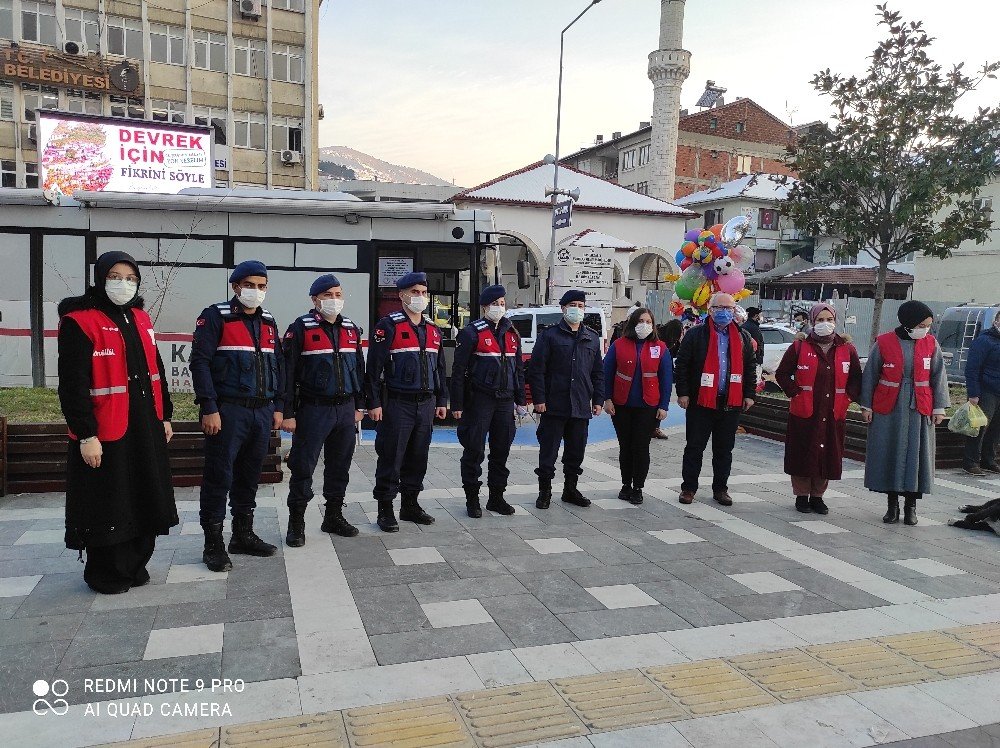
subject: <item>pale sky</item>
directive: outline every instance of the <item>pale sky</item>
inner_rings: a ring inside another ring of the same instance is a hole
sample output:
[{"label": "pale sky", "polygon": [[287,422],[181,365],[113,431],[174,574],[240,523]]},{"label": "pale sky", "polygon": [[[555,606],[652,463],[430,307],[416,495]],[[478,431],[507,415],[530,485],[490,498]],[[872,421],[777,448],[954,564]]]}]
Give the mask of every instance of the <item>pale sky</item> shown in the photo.
[{"label": "pale sky", "polygon": [[[326,0],[320,11],[319,94],[327,116],[320,124],[319,145],[345,145],[398,164],[419,168],[468,188],[528,164],[554,151],[559,34],[589,0]],[[708,78],[727,88],[726,102],[739,96],[752,98],[777,116],[797,124],[830,117],[829,103],[814,92],[808,82],[818,70],[862,74],[881,33],[876,29],[875,0],[687,0],[683,46],[692,53],[691,73],[683,88],[681,106],[692,110]],[[651,114],[652,86],[646,75],[648,54],[658,48],[660,0],[601,0],[566,35],[561,151],[564,155],[593,143],[596,133],[631,132]],[[921,20],[935,40],[929,56],[946,66],[965,60],[967,73],[1000,54],[997,38],[1000,8],[989,0],[888,0],[908,20]],[[991,79],[962,108],[1000,103],[1000,84]]]}]

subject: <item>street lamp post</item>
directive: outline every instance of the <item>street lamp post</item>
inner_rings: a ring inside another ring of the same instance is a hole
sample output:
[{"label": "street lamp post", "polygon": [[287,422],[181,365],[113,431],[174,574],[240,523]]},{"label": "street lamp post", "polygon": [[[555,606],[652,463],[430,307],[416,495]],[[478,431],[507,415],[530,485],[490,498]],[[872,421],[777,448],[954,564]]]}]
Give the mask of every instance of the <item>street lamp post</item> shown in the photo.
[{"label": "street lamp post", "polygon": [[[558,185],[559,169],[561,117],[564,47],[565,33],[595,5],[602,0],[591,0],[590,4],[583,9],[562,31],[560,35],[559,70],[558,80],[557,111],[555,146],[555,153],[553,158],[554,172],[551,196],[553,215],[560,195],[568,193],[560,190]],[[551,231],[550,257],[554,256],[556,241],[556,230],[554,219]],[[548,296],[548,289],[546,289],[546,299]],[[578,200],[579,192],[575,192]]]}]

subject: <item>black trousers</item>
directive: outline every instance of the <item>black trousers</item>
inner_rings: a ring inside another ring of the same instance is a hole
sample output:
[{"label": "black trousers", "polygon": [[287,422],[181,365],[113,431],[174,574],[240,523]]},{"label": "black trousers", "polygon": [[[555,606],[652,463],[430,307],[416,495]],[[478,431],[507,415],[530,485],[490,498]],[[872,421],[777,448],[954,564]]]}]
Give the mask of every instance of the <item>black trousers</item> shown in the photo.
[{"label": "black trousers", "polygon": [[143,535],[114,545],[91,547],[86,548],[86,563],[84,571],[84,579],[89,586],[100,593],[124,585],[141,584],[150,579],[146,567],[155,549],[155,535]]},{"label": "black trousers", "polygon": [[647,406],[639,407],[616,406],[612,420],[620,446],[619,459],[623,486],[643,488],[650,467],[650,445],[653,431],[656,427],[656,408]]},{"label": "black trousers", "polygon": [[997,447],[1000,442],[1000,396],[985,391],[980,395],[979,406],[984,412],[988,420],[987,426],[981,428],[977,437],[965,438],[964,461],[964,467],[973,467],[981,465],[995,465],[997,460]]},{"label": "black trousers", "polygon": [[487,438],[489,442],[487,485],[492,488],[506,489],[509,476],[507,462],[516,431],[514,423],[514,404],[512,399],[499,399],[486,393],[471,392],[467,395],[465,406],[457,427],[457,437],[464,449],[460,462],[460,469],[463,486],[479,486]]},{"label": "black trousers", "polygon": [[555,464],[559,450],[560,441],[565,442],[562,461],[564,474],[568,476],[578,476],[582,474],[582,467],[588,435],[589,419],[554,416],[544,412],[540,417],[540,421],[536,434],[539,445],[539,466],[535,472],[541,478],[551,480],[555,475]]},{"label": "black trousers", "polygon": [[704,453],[710,439],[712,444],[713,491],[728,491],[728,480],[731,471],[733,450],[741,413],[741,409],[710,409],[693,402],[693,398],[686,412],[686,443],[682,463],[682,490],[697,491]]},{"label": "black trousers", "polygon": [[375,449],[377,456],[375,483],[373,493],[375,500],[393,500],[401,490],[404,494],[418,494],[423,488],[423,480],[426,473],[435,413],[435,400],[431,398],[417,402],[392,397],[391,393],[383,406],[383,420],[376,425]]},{"label": "black trousers", "polygon": [[205,437],[204,448],[205,459],[200,497],[200,520],[210,522],[223,522],[226,514],[226,498],[228,494],[231,512],[234,516],[252,514],[256,506],[256,496],[264,459],[267,455],[273,422],[274,407],[249,408],[239,404],[223,402],[218,406],[223,428],[217,435]]},{"label": "black trousers", "polygon": [[306,505],[313,497],[313,477],[322,450],[324,457],[324,472],[323,495],[326,499],[343,499],[348,485],[350,468],[356,445],[355,404],[353,400],[336,405],[301,404],[296,415],[297,427],[293,435],[291,451],[287,461],[290,472],[288,507]]}]

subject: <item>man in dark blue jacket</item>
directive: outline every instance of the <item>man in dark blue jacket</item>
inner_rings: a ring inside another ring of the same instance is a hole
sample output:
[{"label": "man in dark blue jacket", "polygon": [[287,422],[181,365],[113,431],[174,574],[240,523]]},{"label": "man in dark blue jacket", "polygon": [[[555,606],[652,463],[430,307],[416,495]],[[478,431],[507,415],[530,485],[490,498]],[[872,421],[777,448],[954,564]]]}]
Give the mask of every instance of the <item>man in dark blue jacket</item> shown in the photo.
[{"label": "man in dark blue jacket", "polygon": [[539,494],[535,507],[545,510],[550,505],[552,484],[560,441],[564,441],[563,465],[565,481],[561,501],[583,507],[591,505],[577,488],[586,446],[589,419],[601,413],[604,400],[604,381],[600,335],[583,324],[585,313],[585,292],[571,288],[559,299],[564,319],[538,335],[527,368],[526,379],[531,391],[535,412],[541,414],[537,435],[539,446]]},{"label": "man in dark blue jacket", "polygon": [[324,455],[324,476],[323,491],[326,507],[321,530],[345,537],[355,537],[359,532],[342,515],[356,441],[356,430],[366,406],[363,391],[364,365],[360,328],[342,314],[345,301],[340,281],[330,273],[316,279],[308,290],[314,307],[290,325],[283,340],[287,382],[283,429],[293,433],[292,447],[287,462],[291,474],[288,499],[289,517],[286,544],[298,548],[305,543],[304,512],[313,496],[312,481],[321,450]]},{"label": "man in dark blue jacket", "polygon": [[487,483],[489,494],[486,510],[509,516],[516,510],[503,499],[510,472],[506,465],[515,433],[514,406],[522,409],[526,402],[520,337],[505,314],[505,288],[500,284],[483,289],[479,301],[484,315],[459,331],[451,379],[451,407],[453,416],[458,420],[457,436],[464,449],[460,464],[468,515],[474,519],[483,516],[479,498],[480,480],[487,436],[490,444]]},{"label": "man in dark blue jacket", "polygon": [[969,349],[965,372],[967,391],[969,402],[978,405],[984,412],[988,420],[987,426],[980,429],[978,436],[966,439],[963,464],[965,471],[975,475],[984,475],[986,471],[1000,474],[1000,465],[997,461],[996,447],[1000,441],[1000,311],[997,311],[990,326],[975,339]]},{"label": "man in dark blue jacket", "polygon": [[211,571],[228,571],[233,567],[225,549],[222,532],[228,494],[233,520],[233,529],[228,552],[260,556],[272,556],[277,547],[260,539],[252,530],[256,491],[272,430],[281,426],[285,386],[283,358],[280,354],[278,327],[272,315],[261,307],[267,287],[267,268],[261,261],[249,260],[237,265],[230,277],[234,298],[205,308],[195,324],[190,365],[196,402],[200,405],[202,430],[206,434],[200,517],[205,536],[204,561]]}]

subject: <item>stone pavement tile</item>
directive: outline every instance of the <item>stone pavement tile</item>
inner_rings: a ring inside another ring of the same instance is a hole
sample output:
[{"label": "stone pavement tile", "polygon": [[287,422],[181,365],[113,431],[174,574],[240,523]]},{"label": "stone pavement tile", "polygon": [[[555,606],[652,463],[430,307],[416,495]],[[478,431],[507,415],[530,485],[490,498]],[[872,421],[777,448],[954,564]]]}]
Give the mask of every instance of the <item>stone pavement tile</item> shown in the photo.
[{"label": "stone pavement tile", "polygon": [[46,530],[26,530],[14,541],[13,545],[28,545],[54,543],[62,542],[65,536],[65,529],[48,529]]},{"label": "stone pavement tile", "polygon": [[705,538],[696,535],[684,529],[670,529],[668,530],[648,530],[648,534],[669,545],[698,542],[704,542]]},{"label": "stone pavement tile", "polygon": [[564,626],[544,604],[530,594],[522,594],[502,597],[481,598],[481,604],[514,645],[518,647],[552,644],[574,641],[577,637]]},{"label": "stone pavement tile", "polygon": [[76,635],[85,617],[85,613],[69,613],[69,614],[28,617],[21,617],[0,621],[0,645],[14,645],[48,641],[70,640]]},{"label": "stone pavement tile", "polygon": [[65,551],[67,550],[63,542],[49,544],[26,546],[0,546],[0,561],[8,561],[26,559],[32,559],[51,558],[63,556]]},{"label": "stone pavement tile", "polygon": [[17,610],[25,598],[25,596],[18,596],[16,597],[10,597],[0,598],[0,621],[7,620],[15,616]]},{"label": "stone pavement tile", "polygon": [[[44,575],[19,607],[14,618],[67,614],[88,611],[94,603],[97,595],[89,589],[83,580],[81,572]],[[124,597],[128,595],[102,596],[107,598]]]},{"label": "stone pavement tile", "polygon": [[775,698],[724,661],[717,659],[649,668],[644,670],[651,680],[659,685],[676,701],[696,716],[730,712],[775,703]]},{"label": "stone pavement tile", "polygon": [[944,677],[951,677],[986,671],[994,671],[1000,669],[1000,658],[937,631],[928,631],[896,635],[878,639],[879,643],[907,658]]},{"label": "stone pavement tile", "polygon": [[825,598],[845,608],[868,608],[880,606],[886,602],[884,599],[860,590],[849,584],[808,568],[785,569],[777,573],[787,580],[798,584],[800,588]]},{"label": "stone pavement tile", "polygon": [[70,643],[68,640],[51,640],[4,646],[0,646],[0,712],[9,712],[29,710],[35,698],[31,685],[38,679],[50,680],[57,670],[58,665]]},{"label": "stone pavement tile", "polygon": [[448,565],[434,564],[401,567],[384,567],[349,569],[343,572],[353,591],[376,586],[405,585],[420,582],[441,581],[458,579],[459,575]]},{"label": "stone pavement tile", "polygon": [[512,652],[536,681],[540,681],[549,679],[596,673],[596,668],[572,645],[567,643],[530,647],[523,647],[512,650]]},{"label": "stone pavement tile", "polygon": [[424,603],[420,605],[431,626],[435,628],[445,628],[494,622],[479,600],[473,599],[465,599],[434,603]]},{"label": "stone pavement tile", "polygon": [[1000,595],[982,595],[974,597],[923,601],[919,606],[944,616],[961,624],[993,623],[1000,620]]},{"label": "stone pavement tile", "polygon": [[[770,549],[762,545],[736,535],[723,527],[709,526],[693,531],[700,537],[721,548],[725,549],[728,553],[743,555],[769,552]],[[756,523],[756,519],[751,520]]]},{"label": "stone pavement tile", "polygon": [[577,612],[587,610],[601,610],[604,606],[561,570],[550,572],[535,572],[520,574],[516,577],[529,592],[553,613]]},{"label": "stone pavement tile", "polygon": [[[66,698],[71,704],[113,700],[150,695],[154,692],[146,690],[147,679],[152,681],[167,679],[168,683],[158,685],[172,693],[180,689],[180,684],[169,679],[187,678],[189,683],[194,683],[199,678],[206,682],[220,677],[222,652],[205,654],[156,660],[143,660],[121,663],[111,666],[96,666],[71,669],[59,668],[53,676],[66,680],[69,685],[69,693]],[[137,690],[123,691],[112,689],[110,693],[95,693],[86,689],[86,684],[100,678],[115,678],[122,682],[135,680]]]},{"label": "stone pavement tile", "polygon": [[[572,538],[580,536],[587,536],[604,535],[601,531],[566,511],[560,509],[556,515],[547,514],[543,519],[550,520],[543,525],[519,527],[512,528],[513,532],[524,540],[553,537],[563,537]],[[551,509],[545,512],[554,512]]]},{"label": "stone pavement tile", "polygon": [[478,543],[474,546],[444,546],[439,549],[453,574],[461,578],[471,578],[497,575],[510,573],[505,567],[501,561],[495,558]]},{"label": "stone pavement tile", "polygon": [[235,598],[163,605],[154,609],[156,614],[154,628],[170,628],[185,625],[193,625],[288,617],[292,615],[292,609],[289,597],[286,593],[282,595],[244,598]]},{"label": "stone pavement tile", "polygon": [[822,520],[806,520],[802,521],[790,522],[788,524],[818,535],[845,533],[850,531],[829,522]]},{"label": "stone pavement tile", "polygon": [[577,552],[572,554],[538,554],[506,557],[499,560],[504,569],[508,572],[514,574],[545,572],[563,569],[582,569],[592,567],[598,567],[605,568],[600,561],[583,552]]},{"label": "stone pavement tile", "polygon": [[730,744],[735,736],[739,736],[738,742],[741,748],[778,748],[777,744],[769,738],[757,727],[752,722],[752,710],[744,712],[730,713],[679,721],[674,724],[675,729],[695,748],[716,748]]},{"label": "stone pavement tile", "polygon": [[184,603],[212,601],[225,599],[227,591],[227,582],[221,580],[172,585],[148,585],[132,589],[127,593],[113,596],[99,595],[93,600],[92,611],[103,611],[118,610],[137,607],[170,605]]},{"label": "stone pavement tile", "polygon": [[729,574],[730,578],[757,593],[764,594],[801,590],[800,586],[772,572],[751,572],[751,573]]},{"label": "stone pavement tile", "polygon": [[745,618],[680,580],[666,580],[656,582],[642,583],[637,586],[694,627],[709,626],[741,622]]},{"label": "stone pavement tile", "polygon": [[134,630],[125,627],[108,629],[107,634],[100,636],[79,636],[72,642],[60,664],[60,669],[73,669],[133,662],[143,660],[149,629]]},{"label": "stone pavement tile", "polygon": [[619,585],[613,585],[589,587],[585,587],[586,591],[594,596],[608,609],[615,609],[632,608],[644,606],[657,605],[657,601],[644,592],[634,584],[623,584]]},{"label": "stone pavement tile", "polygon": [[993,594],[1000,592],[1000,583],[970,575],[933,578],[909,579],[904,585],[918,591],[939,599],[954,598],[962,598],[974,596]]},{"label": "stone pavement tile", "polygon": [[402,548],[390,549],[387,551],[394,564],[398,566],[402,566],[419,564],[444,563],[444,559],[436,547],[410,547],[408,548]]},{"label": "stone pavement tile", "polygon": [[559,537],[554,537],[550,538],[542,538],[527,540],[524,542],[540,554],[550,554],[579,552],[583,550],[580,546],[567,538]]},{"label": "stone pavement tile", "polygon": [[[83,566],[78,560],[76,555],[70,556],[65,555],[37,557],[33,556],[18,559],[6,560],[0,566],[0,586],[7,580],[3,578],[64,573],[75,573],[82,576]],[[19,548],[24,546],[14,546]]]},{"label": "stone pavement tile", "polygon": [[[664,562],[658,565],[672,577],[680,579],[696,589],[714,599],[719,600],[724,597],[744,595],[756,595],[753,591],[743,585],[736,582],[728,576],[697,560],[685,560],[681,561]],[[690,544],[698,547],[703,544]]]},{"label": "stone pavement tile", "polygon": [[508,650],[512,647],[511,641],[495,623],[489,622],[403,632],[395,634],[386,634],[369,637],[377,662],[383,666],[410,662],[432,660],[438,658]]},{"label": "stone pavement tile", "polygon": [[487,688],[491,688],[522,683],[532,682],[534,680],[515,655],[509,650],[471,654],[466,657]]},{"label": "stone pavement tile", "polygon": [[561,614],[557,616],[579,639],[594,639],[610,636],[617,636],[652,633],[691,627],[684,619],[660,605],[631,608],[589,611]]},{"label": "stone pavement tile", "polygon": [[438,602],[474,598],[500,597],[523,594],[528,591],[512,574],[492,577],[481,577],[440,582],[415,583],[409,586],[417,603]]},{"label": "stone pavement tile", "polygon": [[227,624],[225,628],[223,647],[222,678],[242,679],[246,682],[298,677],[301,673],[298,644],[295,633],[294,622],[290,617],[257,621],[249,621]]},{"label": "stone pavement tile", "polygon": [[888,606],[890,607],[850,610],[788,617],[774,620],[775,624],[812,644],[824,644],[843,641],[848,638],[885,636],[910,632],[915,627],[919,628],[921,623],[918,617],[904,614],[897,618],[890,615],[894,608],[903,608],[907,606]]},{"label": "stone pavement tile", "polygon": [[946,633],[962,641],[992,654],[1000,656],[1000,624],[979,625],[981,626],[962,627],[949,629]]},{"label": "stone pavement tile", "polygon": [[339,562],[344,570],[349,570],[373,567],[390,567],[395,565],[379,537],[358,537],[334,542]]},{"label": "stone pavement tile", "polygon": [[852,698],[911,737],[920,737],[975,727],[974,722],[913,686],[901,686],[851,694]]},{"label": "stone pavement tile", "polygon": [[819,747],[864,746],[904,739],[907,735],[865,708],[848,696],[840,695],[810,701],[807,709],[801,704],[782,704],[756,709],[751,714],[752,723],[768,737],[780,746],[808,746]]},{"label": "stone pavement tile", "polygon": [[338,671],[361,669],[378,665],[368,637],[364,629],[344,629],[301,632],[297,636],[300,663],[304,676]]},{"label": "stone pavement tile", "polygon": [[617,540],[649,561],[654,563],[667,564],[679,561],[731,555],[729,551],[711,542],[674,544],[667,544],[644,532],[638,532],[632,536],[618,536]]},{"label": "stone pavement tile", "polygon": [[688,658],[666,644],[662,637],[654,633],[578,641],[572,645],[599,671],[603,673],[649,666],[685,662]]},{"label": "stone pavement tile", "polygon": [[[474,737],[481,745],[499,748],[551,741],[551,745],[562,748],[566,741],[557,739],[585,735],[586,729],[577,716],[548,683],[536,683],[529,685],[456,695],[455,700]],[[592,745],[586,741],[580,745]]]},{"label": "stone pavement tile", "polygon": [[430,625],[422,608],[407,585],[401,584],[353,589],[353,597],[368,635],[395,633],[429,627]]},{"label": "stone pavement tile", "polygon": [[935,679],[936,675],[929,670],[877,643],[868,639],[858,640],[810,647],[805,650],[815,658],[864,685],[867,689],[876,689],[908,685]]},{"label": "stone pavement tile", "polygon": [[497,558],[508,556],[525,555],[530,552],[530,546],[510,529],[504,530],[473,530],[469,533],[492,555]]},{"label": "stone pavement tile", "polygon": [[743,554],[703,559],[702,563],[725,575],[740,573],[767,571],[779,573],[786,569],[806,568],[799,563],[780,554],[772,552],[759,552],[761,553]]},{"label": "stone pavement tile", "polygon": [[228,573],[227,586],[227,597],[233,598],[242,597],[256,597],[289,593],[285,561],[281,556],[277,555],[270,557],[234,556],[234,568]]},{"label": "stone pavement tile", "polygon": [[[687,716],[680,707],[644,676],[635,670],[556,680],[553,685],[591,731],[614,731],[598,733],[591,738],[593,745],[622,746],[635,745],[633,741],[645,738],[655,745],[669,745],[669,737],[664,731],[669,725],[652,725]],[[674,732],[673,737],[686,745],[685,741]]]},{"label": "stone pavement tile", "polygon": [[730,596],[715,598],[721,603],[748,620],[762,620],[842,610],[842,607],[824,598],[805,591],[797,590],[786,592],[777,592],[764,595],[753,595]]},{"label": "stone pavement tile", "polygon": [[737,656],[730,659],[730,664],[756,683],[783,701],[792,701],[848,692],[858,690],[858,683],[840,672],[822,663],[800,650],[794,649],[771,653],[759,653]]},{"label": "stone pavement tile", "polygon": [[171,565],[165,580],[167,584],[186,583],[200,581],[214,581],[223,580],[228,577],[228,572],[214,572],[208,569],[204,563],[194,563],[190,564],[175,564]]},{"label": "stone pavement tile", "polygon": [[255,745],[261,746],[289,745],[294,743],[332,748],[348,748],[348,742],[342,714],[338,713],[329,714],[296,716],[251,723],[222,727],[221,738],[217,744],[220,748],[244,748]]},{"label": "stone pavement tile", "polygon": [[674,578],[670,574],[658,565],[650,563],[640,563],[621,566],[599,566],[591,568],[567,568],[563,571],[572,580],[583,587],[609,586],[619,584],[633,584],[657,581]]},{"label": "stone pavement tile", "polygon": [[[446,532],[396,533],[381,533],[377,536],[387,550],[422,547],[430,545],[435,547],[469,545],[474,547],[478,541],[474,534],[458,530],[450,530]],[[352,538],[342,538],[332,535],[335,548],[339,549],[344,546],[348,546],[356,539]],[[433,535],[433,542],[429,541],[429,535]]]},{"label": "stone pavement tile", "polygon": [[621,542],[606,536],[587,536],[574,539],[576,543],[591,556],[608,565],[622,565],[638,563],[643,563],[647,559]]},{"label": "stone pavement tile", "polygon": [[[0,546],[12,546],[26,532],[34,527],[39,520],[25,519],[5,519],[8,513],[7,511],[0,514]],[[61,542],[61,538],[54,541],[52,543]]]},{"label": "stone pavement tile", "polygon": [[223,647],[224,624],[206,624],[208,625],[189,626],[167,629],[155,629],[150,632],[143,657],[144,660],[163,659],[221,652]]},{"label": "stone pavement tile", "polygon": [[431,699],[404,702],[399,704],[348,710],[343,713],[343,718],[352,743],[359,746],[379,745],[396,746],[423,746],[446,745],[456,748],[475,748],[475,744],[458,714],[455,705],[447,698],[440,697]]}]

